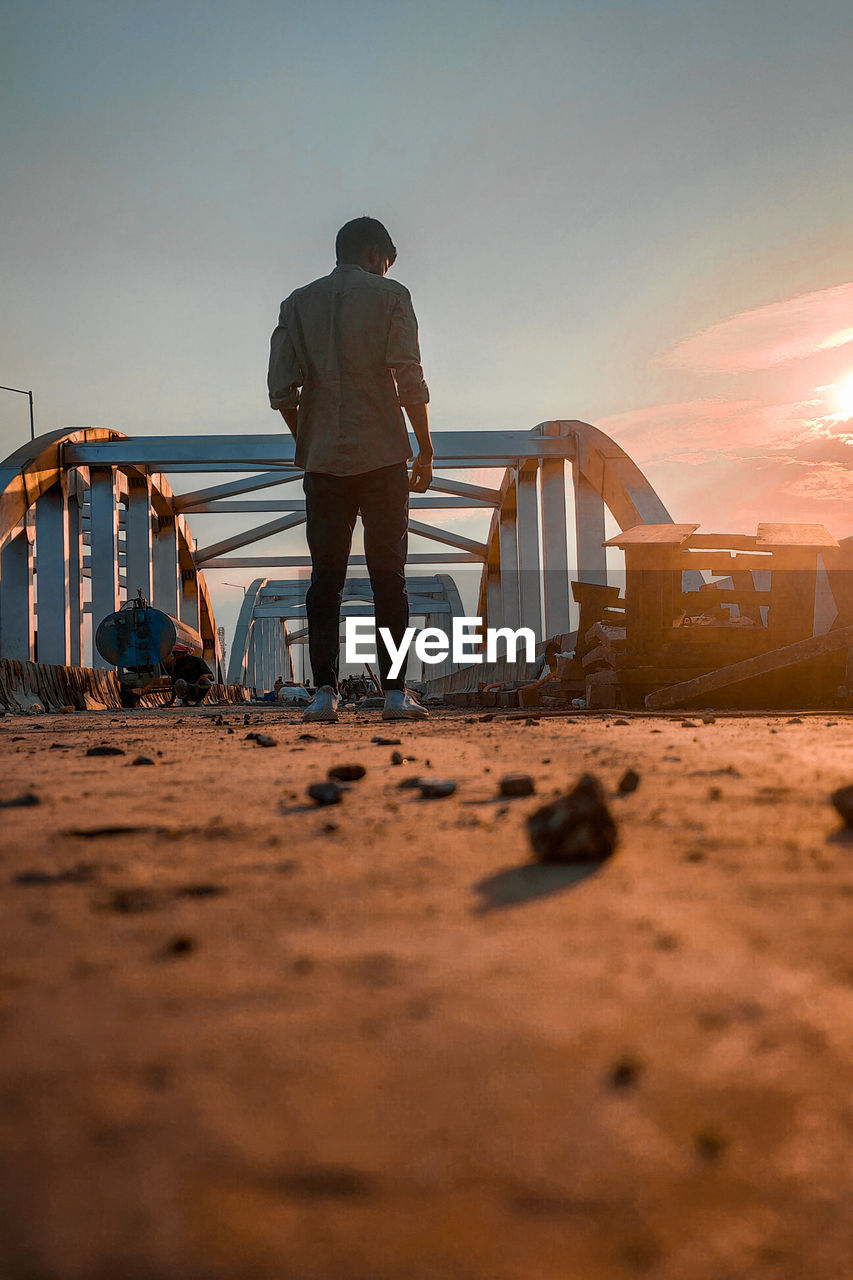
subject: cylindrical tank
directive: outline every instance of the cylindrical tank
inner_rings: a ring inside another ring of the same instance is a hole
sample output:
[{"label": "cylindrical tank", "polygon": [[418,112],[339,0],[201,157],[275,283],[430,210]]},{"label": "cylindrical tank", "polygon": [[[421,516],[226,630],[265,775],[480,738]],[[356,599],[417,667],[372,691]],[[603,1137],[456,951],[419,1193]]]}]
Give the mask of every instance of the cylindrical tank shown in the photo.
[{"label": "cylindrical tank", "polygon": [[176,643],[182,643],[193,654],[201,656],[203,652],[203,642],[198,632],[165,612],[146,605],[141,608],[136,601],[130,601],[119,610],[103,619],[96,631],[95,642],[99,654],[112,665],[125,668],[157,667],[171,652]]}]

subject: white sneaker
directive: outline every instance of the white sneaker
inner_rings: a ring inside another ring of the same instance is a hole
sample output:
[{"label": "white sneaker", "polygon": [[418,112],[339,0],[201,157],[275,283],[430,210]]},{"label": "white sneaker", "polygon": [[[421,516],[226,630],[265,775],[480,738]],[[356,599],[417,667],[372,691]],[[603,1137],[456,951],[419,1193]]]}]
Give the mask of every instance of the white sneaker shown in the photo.
[{"label": "white sneaker", "polygon": [[332,687],[327,685],[318,688],[312,700],[303,713],[302,721],[317,722],[335,722],[338,718],[337,709],[339,700],[338,695]]},{"label": "white sneaker", "polygon": [[387,691],[385,698],[385,702],[382,714],[383,720],[419,720],[428,718],[428,711],[417,702],[407,689],[399,689]]}]

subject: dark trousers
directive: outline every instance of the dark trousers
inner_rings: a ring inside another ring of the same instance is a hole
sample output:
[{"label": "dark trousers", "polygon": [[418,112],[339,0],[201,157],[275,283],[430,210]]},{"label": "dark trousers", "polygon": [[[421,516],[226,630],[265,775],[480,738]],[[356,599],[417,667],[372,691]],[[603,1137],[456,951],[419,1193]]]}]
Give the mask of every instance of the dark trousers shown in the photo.
[{"label": "dark trousers", "polygon": [[348,477],[308,471],[304,476],[308,543],[312,561],[311,582],[306,599],[310,660],[315,687],[326,685],[338,688],[340,610],[353,531],[357,515],[362,514],[365,554],[374,598],[379,672],[383,690],[404,687],[405,664],[394,681],[387,676],[392,661],[377,629],[387,627],[398,648],[408,624],[409,609],[405,578],[408,532],[408,469],[404,462]]}]

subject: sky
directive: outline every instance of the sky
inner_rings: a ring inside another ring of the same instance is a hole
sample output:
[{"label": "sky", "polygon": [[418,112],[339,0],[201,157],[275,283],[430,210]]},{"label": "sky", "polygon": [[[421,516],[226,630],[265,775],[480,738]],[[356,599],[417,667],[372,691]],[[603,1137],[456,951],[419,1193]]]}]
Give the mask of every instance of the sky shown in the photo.
[{"label": "sky", "polygon": [[[393,274],[410,288],[418,315],[433,429],[527,429],[552,417],[587,420],[610,434],[642,467],[675,519],[719,530],[753,532],[759,519],[823,522],[837,538],[853,534],[853,168],[851,164],[853,9],[848,0],[526,0],[389,1],[169,0],[3,0],[0,4],[0,383],[34,391],[37,432],[99,424],[132,434],[278,432],[284,426],[265,398],[268,345],[280,302],[292,289],[332,269],[337,227],[363,212],[383,219],[399,250]],[[0,392],[0,457],[28,434],[26,398]],[[217,614],[231,622],[240,594],[219,579],[251,576],[210,574]],[[195,517],[199,542],[211,541],[211,519]]]}]

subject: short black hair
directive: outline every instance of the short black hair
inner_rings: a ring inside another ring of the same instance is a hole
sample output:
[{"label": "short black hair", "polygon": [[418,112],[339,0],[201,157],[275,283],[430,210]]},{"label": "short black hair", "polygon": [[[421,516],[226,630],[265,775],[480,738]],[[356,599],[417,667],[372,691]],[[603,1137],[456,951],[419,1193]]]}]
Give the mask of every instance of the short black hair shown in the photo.
[{"label": "short black hair", "polygon": [[337,233],[335,245],[337,264],[347,264],[356,263],[368,248],[376,245],[392,266],[396,258],[397,251],[385,226],[376,219],[365,215],[347,222]]}]

